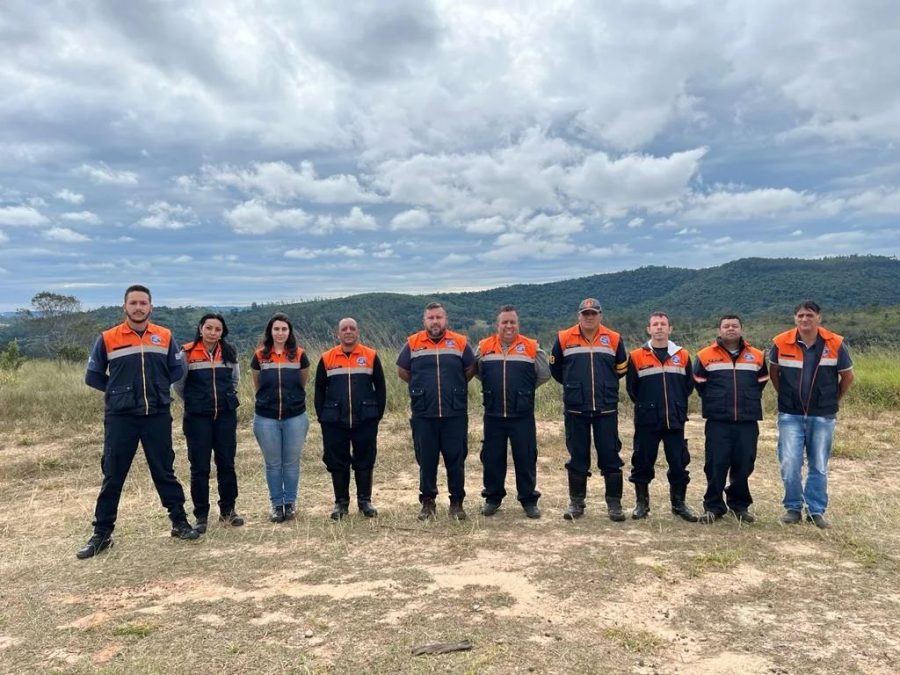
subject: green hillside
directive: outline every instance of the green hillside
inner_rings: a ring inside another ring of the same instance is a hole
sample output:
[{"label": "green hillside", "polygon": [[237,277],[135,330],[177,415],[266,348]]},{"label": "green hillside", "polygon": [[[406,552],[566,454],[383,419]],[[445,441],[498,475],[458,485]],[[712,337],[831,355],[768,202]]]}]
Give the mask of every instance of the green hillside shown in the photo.
[{"label": "green hillside", "polygon": [[[264,304],[226,312],[232,340],[244,351],[254,346],[268,318],[276,311],[283,311],[293,318],[305,344],[329,344],[336,322],[346,315],[359,319],[366,341],[381,346],[399,346],[408,334],[421,328],[422,307],[430,300],[440,300],[447,305],[452,327],[476,339],[488,334],[498,306],[509,302],[519,308],[523,330],[549,345],[557,329],[574,323],[578,302],[587,295],[601,299],[607,323],[624,334],[630,345],[642,340],[647,313],[658,308],[670,313],[680,341],[690,345],[711,340],[715,318],[724,312],[737,312],[747,319],[747,334],[758,343],[765,343],[774,333],[790,325],[790,312],[798,300],[812,297],[823,306],[827,325],[844,333],[855,345],[900,342],[892,333],[900,318],[900,260],[881,256],[852,256],[814,260],[747,258],[704,269],[686,269],[655,266],[543,284],[518,284],[477,292],[412,295],[376,293],[282,305]],[[43,319],[18,320],[0,330],[0,345],[17,338],[25,353],[48,355],[47,335],[60,330]],[[156,307],[153,320],[171,328],[180,342],[191,339],[196,322],[206,310],[200,307],[172,308]],[[68,341],[89,346],[92,332],[121,320],[120,307],[106,307],[78,316],[79,326],[89,325],[92,329],[68,336]]]}]

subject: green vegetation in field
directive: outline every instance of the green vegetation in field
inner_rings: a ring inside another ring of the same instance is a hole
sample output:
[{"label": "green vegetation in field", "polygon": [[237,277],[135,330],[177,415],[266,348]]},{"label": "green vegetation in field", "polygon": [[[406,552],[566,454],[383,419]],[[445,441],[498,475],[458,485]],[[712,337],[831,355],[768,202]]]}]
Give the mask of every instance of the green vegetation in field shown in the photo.
[{"label": "green vegetation in field", "polygon": [[853,350],[852,355],[854,366],[855,380],[845,400],[847,404],[857,407],[869,407],[877,409],[900,409],[900,368],[898,368],[895,350],[888,347],[877,347],[867,350]]},{"label": "green vegetation in field", "polygon": [[663,642],[655,634],[639,629],[614,626],[602,629],[602,633],[603,637],[616,643],[623,648],[632,653],[644,654],[653,652],[663,646]]},{"label": "green vegetation in field", "polygon": [[705,573],[714,571],[718,572],[725,571],[732,569],[738,565],[742,558],[742,551],[736,548],[714,548],[713,550],[697,554],[691,557],[688,566],[688,577],[695,578]]},{"label": "green vegetation in field", "polygon": [[117,626],[113,629],[113,634],[119,636],[129,636],[139,638],[145,638],[152,634],[158,628],[154,624],[136,622],[134,623],[128,623]]}]

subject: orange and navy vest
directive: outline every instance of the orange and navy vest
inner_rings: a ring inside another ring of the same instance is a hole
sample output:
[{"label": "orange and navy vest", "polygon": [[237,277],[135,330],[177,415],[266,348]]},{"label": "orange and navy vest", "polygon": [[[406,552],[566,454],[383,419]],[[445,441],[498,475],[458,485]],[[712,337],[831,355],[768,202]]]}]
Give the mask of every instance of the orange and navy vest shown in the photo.
[{"label": "orange and navy vest", "polygon": [[[563,398],[565,411],[571,413],[596,414],[617,412],[619,395],[619,381],[627,366],[627,359],[617,364],[617,356],[621,339],[620,334],[602,325],[592,341],[588,341],[577,325],[558,332],[557,341],[553,351],[554,359],[562,358],[561,379],[556,376],[563,386]],[[558,364],[551,364],[551,370],[560,368]]]},{"label": "orange and navy vest", "polygon": [[763,419],[762,393],[768,379],[764,352],[743,341],[739,352],[735,357],[723,346],[717,342],[698,351],[693,374],[695,385],[702,402],[702,416],[708,420],[743,422]]},{"label": "orange and navy vest", "polygon": [[463,356],[467,343],[466,336],[448,330],[439,341],[435,342],[429,337],[427,332],[423,330],[408,337],[408,345],[410,352],[410,370],[409,391],[412,417],[455,417],[467,415],[467,403],[468,387],[463,360]]},{"label": "orange and navy vest", "polygon": [[801,396],[801,385],[803,377],[804,354],[803,349],[797,342],[798,332],[796,328],[777,335],[772,341],[777,349],[777,362],[772,362],[779,368],[778,405],[779,412],[797,415],[820,416],[833,415],[838,412],[838,393],[839,385],[838,368],[838,354],[843,342],[843,337],[820,327],[818,331],[822,344],[811,348],[822,349],[817,365],[811,379],[810,391]]},{"label": "orange and navy vest", "polygon": [[682,429],[687,419],[688,398],[693,388],[693,378],[690,369],[690,359],[688,351],[670,342],[667,356],[664,362],[660,362],[654,350],[648,343],[630,353],[630,361],[627,385],[629,395],[635,405],[635,425],[657,429]]},{"label": "orange and navy vest", "polygon": [[302,415],[306,410],[306,392],[301,380],[301,361],[304,350],[298,346],[294,358],[290,360],[287,349],[280,354],[272,350],[267,358],[262,347],[254,353],[259,366],[258,388],[256,392],[255,411],[258,416],[279,420]]},{"label": "orange and navy vest", "polygon": [[127,321],[105,331],[101,334],[109,375],[105,391],[105,410],[107,414],[148,415],[169,411],[171,399],[170,393],[171,375],[169,361],[169,353],[172,342],[171,332],[164,327],[149,323],[141,336],[128,326]]},{"label": "orange and navy vest", "polygon": [[534,414],[534,398],[537,380],[535,365],[538,349],[538,341],[519,335],[505,351],[499,335],[493,335],[480,341],[478,350],[480,355],[479,370],[482,386],[484,412],[485,416],[504,417],[530,416]]},{"label": "orange and navy vest", "polygon": [[350,428],[372,420],[378,419],[383,412],[379,410],[378,402],[373,381],[373,372],[376,356],[376,350],[358,343],[350,353],[345,353],[341,344],[323,353],[321,359],[326,375],[325,395],[318,416],[319,423],[338,424]]},{"label": "orange and navy vest", "polygon": [[221,343],[217,344],[211,356],[207,351],[201,339],[194,343],[186,343],[183,347],[187,372],[183,395],[185,413],[189,415],[217,417],[221,413],[235,410],[239,404],[237,393],[234,384],[234,370],[236,364],[223,362]]}]

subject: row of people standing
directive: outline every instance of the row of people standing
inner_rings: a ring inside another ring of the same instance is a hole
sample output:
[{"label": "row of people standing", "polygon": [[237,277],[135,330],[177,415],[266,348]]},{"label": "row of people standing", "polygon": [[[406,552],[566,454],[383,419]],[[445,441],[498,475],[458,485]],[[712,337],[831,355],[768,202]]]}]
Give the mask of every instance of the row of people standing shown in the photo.
[{"label": "row of people standing", "polygon": [[[693,374],[688,353],[669,341],[671,326],[665,313],[652,314],[648,328],[651,340],[627,357],[620,335],[602,325],[600,302],[586,298],[578,308],[579,323],[559,333],[549,361],[535,340],[519,335],[516,308],[504,305],[497,316],[497,332],[472,350],[464,336],[448,330],[446,310],[439,302],[426,306],[423,331],[410,336],[397,361],[399,377],[409,383],[413,443],[420,476],[420,520],[435,517],[439,457],[447,468],[451,518],[464,519],[468,379],[481,377],[485,416],[481,458],[484,466],[483,515],[495,515],[505,495],[507,443],[512,445],[518,499],[528,517],[539,518],[536,470],[535,390],[552,376],[563,384],[570,501],[565,517],[573,520],[584,514],[592,434],[605,484],[609,518],[621,522],[623,477],[617,424],[618,379],[627,373],[627,390],[635,405],[635,438],[631,479],[636,489],[635,519],[649,514],[649,490],[659,443],[663,443],[668,461],[673,513],[691,521],[698,519],[685,504],[689,456],[683,434],[687,399],[694,381],[702,395],[707,386],[713,394],[703,399],[707,426],[707,493],[702,521],[713,522],[726,512],[722,494],[727,473],[731,473],[727,507],[744,520],[752,520],[746,479],[752,471],[761,396],[750,391],[751,403],[723,422],[751,423],[753,428],[712,427],[719,405],[706,402],[729,398],[719,390],[723,359],[700,360]],[[157,491],[172,520],[172,536],[195,539],[208,528],[210,463],[217,465],[219,521],[232,526],[244,525],[235,508],[238,491],[235,470],[239,367],[222,315],[210,313],[202,317],[193,340],[178,351],[168,330],[149,322],[152,306],[149,288],[135,285],[125,291],[125,322],[101,334],[88,361],[86,383],[105,392],[104,478],[95,513],[94,534],[77,557],[91,557],[111,545],[120,493],[138,445],[142,444]],[[379,419],[384,415],[386,396],[383,370],[376,351],[360,343],[357,322],[344,318],[338,328],[338,345],[321,356],[316,375],[315,408],[322,428],[325,463],[333,482],[336,521],[348,514],[351,469],[355,476],[358,507],[367,518],[378,514],[371,501]],[[263,341],[250,360],[256,395],[253,429],[264,458],[274,523],[295,517],[301,453],[309,426],[305,403],[309,364],[288,317],[278,313],[267,323]],[[749,386],[746,372],[753,369],[759,395],[765,382],[765,357],[740,339],[740,319],[731,315],[720,322],[718,343],[700,353],[723,348],[731,355],[733,397],[739,396],[737,374]],[[185,401],[184,429],[191,467],[191,492],[197,524],[192,528],[184,511],[184,495],[173,471],[169,383]],[[778,444],[786,490],[784,522],[796,522],[804,499],[816,524],[824,523],[822,502],[812,492],[795,505],[804,445],[797,450],[795,441]],[[827,332],[825,349],[812,348],[815,369],[834,366],[843,394],[852,378],[848,356],[838,337]],[[775,340],[785,362],[792,364],[791,339]],[[815,385],[816,374],[795,384],[798,396]],[[808,412],[813,393],[808,395],[804,415]]]}]

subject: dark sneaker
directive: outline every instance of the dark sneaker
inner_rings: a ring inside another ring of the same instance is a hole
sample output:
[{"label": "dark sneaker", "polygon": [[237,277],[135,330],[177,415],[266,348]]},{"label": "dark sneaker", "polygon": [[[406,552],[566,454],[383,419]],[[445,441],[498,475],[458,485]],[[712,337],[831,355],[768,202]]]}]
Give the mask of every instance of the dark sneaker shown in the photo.
[{"label": "dark sneaker", "polygon": [[481,508],[481,514],[484,516],[489,517],[494,515],[500,510],[501,502],[485,501]]},{"label": "dark sneaker", "polygon": [[75,553],[78,559],[86,559],[92,557],[101,552],[113,546],[113,540],[111,534],[99,534],[95,533],[90,538],[84,547]]},{"label": "dark sneaker", "polygon": [[194,528],[198,533],[203,534],[207,533],[208,523],[208,516],[200,516],[202,517],[197,517],[196,524]]},{"label": "dark sneaker", "polygon": [[531,519],[537,519],[541,518],[541,511],[536,503],[529,503],[527,504],[523,504],[523,508],[526,516]]},{"label": "dark sneaker", "polygon": [[225,524],[235,527],[239,527],[245,525],[245,520],[232,509],[220,514],[219,521]]},{"label": "dark sneaker", "polygon": [[575,520],[580,518],[584,515],[585,509],[585,505],[582,503],[570,502],[567,509],[563,514],[563,518],[567,520]]},{"label": "dark sneaker", "polygon": [[787,509],[784,513],[781,518],[781,522],[785,524],[798,524],[801,520],[801,511],[792,509]]},{"label": "dark sneaker", "polygon": [[270,522],[275,523],[281,523],[285,521],[285,508],[283,505],[279,505],[272,508],[270,518]]},{"label": "dark sneaker", "polygon": [[743,523],[750,524],[755,522],[755,516],[746,510],[739,510],[737,511],[733,511],[734,516],[739,522]]},{"label": "dark sneaker", "polygon": [[187,520],[174,522],[170,534],[174,537],[184,540],[197,540],[200,536],[200,532],[199,532],[191,526]]},{"label": "dark sneaker", "polygon": [[467,515],[463,508],[462,502],[451,502],[449,507],[448,514],[449,518],[453,520],[462,521],[467,519]]},{"label": "dark sneaker", "polygon": [[698,522],[702,524],[711,524],[718,520],[722,518],[723,515],[709,511],[706,511],[698,517]]},{"label": "dark sneaker", "polygon": [[284,505],[284,520],[291,520],[295,519],[296,515],[295,507],[293,503],[289,503]]},{"label": "dark sneaker", "polygon": [[378,512],[376,508],[372,505],[371,501],[365,500],[358,500],[358,508],[361,513],[367,518],[373,518],[377,516]]},{"label": "dark sneaker", "polygon": [[436,510],[436,506],[434,500],[427,500],[422,503],[420,511],[417,517],[418,520],[423,521],[435,518]]},{"label": "dark sneaker", "polygon": [[828,529],[831,527],[830,523],[826,520],[822,514],[808,514],[806,520],[809,522],[813,522],[817,528],[822,529]]},{"label": "dark sneaker", "polygon": [[330,516],[331,519],[337,521],[342,519],[349,515],[348,504],[340,502],[336,502]]}]

